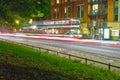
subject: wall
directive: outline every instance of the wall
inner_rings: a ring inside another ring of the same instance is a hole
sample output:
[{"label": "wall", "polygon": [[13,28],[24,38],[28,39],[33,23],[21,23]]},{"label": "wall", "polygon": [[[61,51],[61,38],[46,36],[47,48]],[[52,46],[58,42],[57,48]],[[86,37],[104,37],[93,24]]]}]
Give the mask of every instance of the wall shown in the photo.
[{"label": "wall", "polygon": [[114,19],[114,0],[108,0],[108,22],[112,22]]}]

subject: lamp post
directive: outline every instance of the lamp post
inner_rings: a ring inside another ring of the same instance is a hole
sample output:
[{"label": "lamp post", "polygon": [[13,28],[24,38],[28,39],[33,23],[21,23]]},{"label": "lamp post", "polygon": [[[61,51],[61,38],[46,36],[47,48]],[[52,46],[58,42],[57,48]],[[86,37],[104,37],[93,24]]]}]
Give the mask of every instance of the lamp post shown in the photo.
[{"label": "lamp post", "polygon": [[119,42],[120,40],[120,20],[119,22]]},{"label": "lamp post", "polygon": [[[20,21],[19,23],[19,20],[15,20],[15,24],[19,25]],[[16,32],[17,31],[15,27],[13,30],[13,32]]]},{"label": "lamp post", "polygon": [[[119,15],[119,19],[118,17],[119,21],[119,42],[120,40],[120,13]],[[118,4],[119,2],[118,6],[119,4],[120,6],[120,0],[119,0]],[[120,12],[118,9],[119,14]],[[119,10],[120,8],[120,7],[119,5]]]}]

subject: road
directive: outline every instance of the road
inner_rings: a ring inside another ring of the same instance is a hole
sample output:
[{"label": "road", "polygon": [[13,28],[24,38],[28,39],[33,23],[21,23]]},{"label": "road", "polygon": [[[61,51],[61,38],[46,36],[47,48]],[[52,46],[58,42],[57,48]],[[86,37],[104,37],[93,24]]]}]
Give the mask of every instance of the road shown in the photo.
[{"label": "road", "polygon": [[60,41],[54,40],[46,40],[45,38],[45,40],[37,38],[38,39],[34,38],[31,38],[27,36],[27,37],[12,36],[6,35],[8,36],[4,35],[5,36],[1,35],[0,34],[0,39],[5,39],[15,42],[24,43],[32,45],[33,44],[40,44],[38,45],[42,44],[56,47],[64,48],[72,50],[82,51],[83,52],[87,52],[93,54],[97,54],[105,56],[112,57],[120,59],[120,47],[111,46],[99,45],[95,44],[97,45],[87,44],[86,44],[78,42],[68,42],[62,41],[58,40]]}]

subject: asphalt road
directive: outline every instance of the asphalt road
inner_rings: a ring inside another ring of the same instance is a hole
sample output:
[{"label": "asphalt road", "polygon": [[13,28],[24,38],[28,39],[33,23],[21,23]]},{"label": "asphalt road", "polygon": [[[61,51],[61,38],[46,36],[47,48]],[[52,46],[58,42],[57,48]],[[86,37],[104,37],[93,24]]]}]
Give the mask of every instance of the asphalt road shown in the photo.
[{"label": "asphalt road", "polygon": [[30,45],[35,43],[36,44],[41,44],[57,47],[64,48],[74,50],[86,52],[93,54],[97,54],[105,56],[112,57],[120,59],[120,47],[108,46],[103,45],[99,45],[85,44],[78,42],[66,42],[62,41],[50,40],[37,39],[21,37],[6,36],[4,36],[0,35],[1,40],[2,39],[5,39],[15,42],[23,43],[30,44]]}]

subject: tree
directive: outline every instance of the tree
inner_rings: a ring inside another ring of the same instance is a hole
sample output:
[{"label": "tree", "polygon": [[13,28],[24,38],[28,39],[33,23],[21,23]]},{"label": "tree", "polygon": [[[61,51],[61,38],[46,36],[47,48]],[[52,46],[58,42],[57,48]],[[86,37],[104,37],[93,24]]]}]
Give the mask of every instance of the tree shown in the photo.
[{"label": "tree", "polygon": [[51,7],[50,2],[50,0],[38,0],[41,1],[41,5],[40,8],[42,13],[44,13],[44,18],[43,16],[44,19],[49,18],[51,12],[50,5]]},{"label": "tree", "polygon": [[[50,0],[0,0],[0,21],[4,22],[8,22],[6,23],[11,24],[12,27],[20,28],[20,26],[21,26],[25,23],[29,21],[29,19],[33,18],[34,19],[38,18],[43,19],[45,19],[47,15],[48,16],[50,13]],[[19,20],[20,24],[19,22],[19,25],[15,23],[15,20]]]}]

